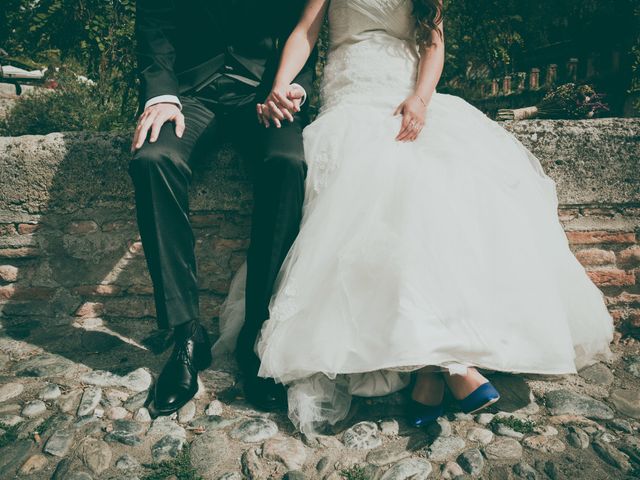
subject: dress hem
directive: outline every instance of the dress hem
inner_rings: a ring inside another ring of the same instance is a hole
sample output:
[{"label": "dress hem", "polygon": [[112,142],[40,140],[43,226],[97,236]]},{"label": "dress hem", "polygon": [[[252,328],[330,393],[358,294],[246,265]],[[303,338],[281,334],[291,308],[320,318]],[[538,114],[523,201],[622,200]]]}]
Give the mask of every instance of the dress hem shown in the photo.
[{"label": "dress hem", "polygon": [[[362,369],[353,369],[334,372],[326,372],[317,370],[313,371],[309,370],[306,374],[293,377],[283,381],[268,372],[261,366],[257,375],[264,378],[273,378],[277,383],[287,384],[307,378],[319,373],[321,373],[331,379],[339,375],[358,375],[386,371],[396,373],[407,373],[418,370],[426,366],[430,366],[441,367],[450,371],[454,370],[459,366],[463,366],[467,368],[476,368],[503,373],[520,374],[551,375],[563,375],[578,374],[577,369],[575,365],[569,369],[539,369],[537,368],[511,369],[494,365],[487,363],[474,363],[470,362],[466,363],[454,360],[428,361],[408,361],[399,363],[395,362],[392,364],[381,364],[381,366],[366,370]],[[401,370],[399,369],[413,367],[409,370]]]}]

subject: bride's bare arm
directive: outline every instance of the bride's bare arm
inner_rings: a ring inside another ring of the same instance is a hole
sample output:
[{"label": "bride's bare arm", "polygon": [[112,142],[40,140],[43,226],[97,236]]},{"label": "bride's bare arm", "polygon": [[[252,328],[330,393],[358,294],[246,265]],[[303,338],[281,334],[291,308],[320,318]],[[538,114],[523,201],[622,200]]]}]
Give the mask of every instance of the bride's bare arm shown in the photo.
[{"label": "bride's bare arm", "polygon": [[311,53],[317,41],[328,4],[330,0],[308,0],[300,20],[290,35],[283,50],[279,68],[274,81],[274,85],[289,85],[305,64]]},{"label": "bride's bare arm", "polygon": [[317,41],[329,1],[330,0],[308,0],[300,20],[290,35],[284,47],[279,66],[271,93],[262,105],[258,104],[258,113],[263,120],[271,119],[279,128],[280,120],[294,120],[290,112],[297,110],[287,94],[290,85],[307,61]]},{"label": "bride's bare arm", "polygon": [[402,113],[403,117],[402,127],[396,139],[400,141],[414,141],[424,126],[427,107],[438,83],[442,73],[445,55],[444,36],[444,26],[442,20],[431,33],[431,44],[420,46],[420,61],[414,94],[407,98],[396,110],[396,114]]}]

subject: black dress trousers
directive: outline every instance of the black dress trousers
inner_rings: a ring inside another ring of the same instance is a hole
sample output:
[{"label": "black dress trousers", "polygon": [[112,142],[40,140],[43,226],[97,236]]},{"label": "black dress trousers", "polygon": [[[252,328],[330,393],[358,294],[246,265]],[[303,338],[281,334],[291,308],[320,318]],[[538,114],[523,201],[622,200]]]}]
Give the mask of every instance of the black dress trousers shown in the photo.
[{"label": "black dress trousers", "polygon": [[265,128],[258,123],[255,111],[255,90],[227,77],[221,77],[196,95],[181,96],[186,128],[182,139],[176,136],[174,123],[165,123],[155,143],[146,142],[134,154],[129,164],[129,173],[134,183],[137,220],[146,260],[153,284],[158,327],[165,329],[199,317],[197,266],[194,250],[195,240],[189,217],[189,187],[192,179],[194,163],[203,149],[213,148],[212,143],[227,138],[235,143],[251,164],[254,198],[250,245],[247,258],[246,317],[236,350],[240,367],[246,374],[256,374],[260,363],[253,347],[262,324],[268,318],[268,305],[279,269],[298,232],[301,219],[306,172],[301,131],[308,121],[305,109],[294,116],[294,122],[283,122],[282,128]]}]

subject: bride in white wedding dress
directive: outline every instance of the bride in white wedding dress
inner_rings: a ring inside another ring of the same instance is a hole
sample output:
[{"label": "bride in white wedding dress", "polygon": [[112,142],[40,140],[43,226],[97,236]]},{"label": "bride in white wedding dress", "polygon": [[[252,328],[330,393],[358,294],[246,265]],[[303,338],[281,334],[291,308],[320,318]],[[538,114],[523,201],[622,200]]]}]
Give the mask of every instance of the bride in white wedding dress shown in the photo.
[{"label": "bride in white wedding dress", "polygon": [[[261,360],[259,375],[288,385],[289,416],[297,427],[309,434],[320,421],[334,423],[346,416],[352,395],[372,396],[391,393],[408,385],[410,371],[421,369],[423,392],[414,391],[413,400],[436,407],[444,373],[451,388],[466,389],[458,380],[473,371],[476,387],[486,381],[475,368],[517,373],[568,374],[596,361],[609,359],[614,325],[601,294],[572,253],[557,214],[557,195],[554,181],[545,174],[538,159],[511,134],[461,98],[435,92],[443,55],[442,22],[429,30],[427,21],[416,22],[416,12],[438,2],[403,0],[310,0],[299,26],[287,42],[272,95],[277,99],[278,85],[288,85],[307,58],[328,9],[330,46],[321,89],[322,106],[318,117],[303,132],[308,170],[302,226],[279,274],[270,304],[270,318],[265,322],[255,348]],[[244,267],[237,274],[221,314],[221,335],[213,354],[232,349],[243,319]]]}]

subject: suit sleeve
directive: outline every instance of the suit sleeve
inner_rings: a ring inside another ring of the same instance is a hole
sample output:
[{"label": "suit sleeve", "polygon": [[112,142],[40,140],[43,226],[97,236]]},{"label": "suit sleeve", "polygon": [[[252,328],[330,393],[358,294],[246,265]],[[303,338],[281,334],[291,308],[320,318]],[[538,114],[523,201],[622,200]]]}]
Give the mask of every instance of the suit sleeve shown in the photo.
[{"label": "suit sleeve", "polygon": [[135,33],[137,45],[136,49],[140,87],[140,102],[142,106],[152,98],[164,95],[178,96],[178,82],[174,70],[176,52],[171,40],[176,29],[175,21],[174,0],[136,0],[136,9]]}]

